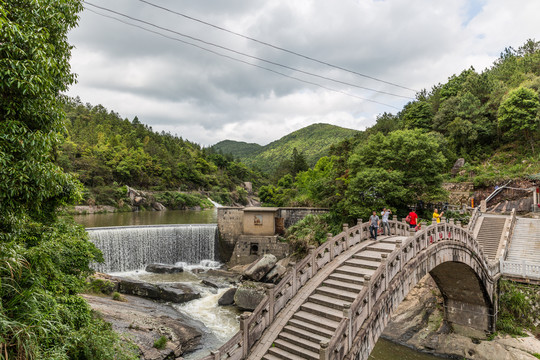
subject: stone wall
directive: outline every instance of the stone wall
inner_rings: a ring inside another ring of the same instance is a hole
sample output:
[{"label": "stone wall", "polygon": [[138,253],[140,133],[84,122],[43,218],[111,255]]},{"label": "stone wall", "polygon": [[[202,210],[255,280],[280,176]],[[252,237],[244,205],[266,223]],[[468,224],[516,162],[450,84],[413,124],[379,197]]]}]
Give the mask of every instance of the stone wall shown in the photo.
[{"label": "stone wall", "polygon": [[220,258],[224,261],[228,261],[232,255],[235,245],[243,230],[243,208],[237,207],[222,207],[218,209],[218,221],[219,241],[218,245]]},{"label": "stone wall", "polygon": [[235,246],[234,251],[229,261],[230,265],[245,264],[251,263],[261,256],[268,254],[273,254],[278,260],[288,256],[290,252],[290,248],[288,243],[279,241],[277,236],[263,236],[241,235],[238,240]]},{"label": "stone wall", "polygon": [[293,225],[302,219],[306,216],[310,214],[323,214],[328,212],[328,209],[322,208],[296,208],[290,207],[292,208],[279,208],[278,213],[278,217],[284,219],[284,227],[287,228]]}]

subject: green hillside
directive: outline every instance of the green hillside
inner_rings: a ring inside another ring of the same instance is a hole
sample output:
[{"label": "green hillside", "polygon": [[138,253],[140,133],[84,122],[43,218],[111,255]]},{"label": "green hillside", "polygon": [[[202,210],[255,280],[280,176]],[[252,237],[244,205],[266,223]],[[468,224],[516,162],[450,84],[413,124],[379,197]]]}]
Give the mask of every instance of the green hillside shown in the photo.
[{"label": "green hillside", "polygon": [[265,146],[227,140],[219,143],[213,146],[214,149],[223,153],[231,154],[239,159],[244,163],[260,169],[265,172],[270,173],[276,170],[284,159],[289,159],[292,155],[294,149],[304,156],[309,166],[313,166],[319,159],[327,154],[330,147],[346,139],[353,137],[359,131],[328,124],[313,124],[289,134]]},{"label": "green hillside", "polygon": [[230,154],[236,158],[241,159],[246,158],[258,153],[264,149],[264,147],[258,144],[254,143],[249,143],[231,140],[223,140],[212,146],[213,149],[220,152],[224,154]]}]

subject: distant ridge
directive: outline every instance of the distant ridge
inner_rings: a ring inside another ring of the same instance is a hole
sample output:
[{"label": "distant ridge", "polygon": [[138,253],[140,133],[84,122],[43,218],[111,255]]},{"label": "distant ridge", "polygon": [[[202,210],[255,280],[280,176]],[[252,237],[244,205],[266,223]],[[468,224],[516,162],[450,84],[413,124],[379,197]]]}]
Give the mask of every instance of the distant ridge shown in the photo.
[{"label": "distant ridge", "polygon": [[229,140],[225,140],[213,145],[213,148],[226,154],[230,154],[247,164],[258,168],[265,172],[270,173],[274,171],[283,160],[290,159],[294,148],[300,153],[304,155],[309,166],[313,166],[321,157],[326,156],[331,145],[336,144],[348,138],[352,137],[360,131],[332,125],[318,123],[302,128],[264,146],[257,144]]}]

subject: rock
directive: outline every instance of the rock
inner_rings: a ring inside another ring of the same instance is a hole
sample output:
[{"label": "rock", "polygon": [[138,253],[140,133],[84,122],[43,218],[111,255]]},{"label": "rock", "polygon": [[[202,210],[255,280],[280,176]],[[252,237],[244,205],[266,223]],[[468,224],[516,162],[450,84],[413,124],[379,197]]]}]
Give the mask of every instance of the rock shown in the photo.
[{"label": "rock", "polygon": [[460,158],[458,159],[457,159],[454,165],[451,170],[451,174],[454,176],[456,176],[456,175],[465,164],[465,160],[464,158]]},{"label": "rock", "polygon": [[191,287],[182,284],[166,285],[160,285],[160,286],[151,284],[137,280],[122,278],[116,278],[118,281],[118,291],[123,294],[134,295],[154,300],[167,301],[177,303],[181,303],[193,300],[201,297],[200,293],[194,291]]},{"label": "rock", "polygon": [[[132,341],[137,345],[142,355],[141,359],[149,360],[150,359],[157,360],[174,359],[186,352],[192,351],[199,346],[205,329],[203,324],[186,317],[169,306],[144,299],[126,295],[127,302],[116,302],[108,298],[84,294],[82,295],[94,310],[100,313],[104,320],[111,323],[113,330],[126,335]],[[162,336],[168,337],[168,341],[165,349],[161,350],[153,348],[153,342]]]},{"label": "rock", "polygon": [[169,273],[167,274],[178,273],[185,271],[182,267],[173,265],[161,264],[150,264],[146,266],[145,271],[153,273]]},{"label": "rock", "polygon": [[247,191],[248,195],[252,195],[253,193],[253,187],[251,182],[244,182],[243,185],[244,189]]},{"label": "rock", "polygon": [[218,301],[218,305],[222,306],[226,306],[234,304],[234,297],[236,293],[237,289],[238,288],[230,288],[222,294],[222,295]]},{"label": "rock", "polygon": [[162,204],[158,202],[152,202],[152,204],[151,205],[154,210],[159,211],[164,211],[168,209]]},{"label": "rock", "polygon": [[160,300],[172,302],[177,303],[182,303],[197,299],[201,297],[200,293],[196,292],[194,289],[189,286],[181,284],[172,284],[174,285],[162,286],[158,286],[160,293]]},{"label": "rock", "polygon": [[236,283],[240,281],[241,275],[241,274],[228,271],[219,269],[208,269],[210,270],[206,271],[204,275],[206,276],[222,278],[226,279],[228,282],[232,283]]},{"label": "rock", "polygon": [[278,263],[264,276],[263,281],[265,282],[270,283],[277,283],[286,272],[288,270],[284,266]]},{"label": "rock", "polygon": [[237,289],[234,295],[234,302],[239,308],[250,311],[253,311],[263,299],[266,295],[264,285],[253,282],[246,282]]},{"label": "rock", "polygon": [[261,280],[269,271],[273,268],[277,261],[277,259],[274,255],[270,254],[266,254],[251,264],[248,268],[243,275],[252,280],[257,281]]}]

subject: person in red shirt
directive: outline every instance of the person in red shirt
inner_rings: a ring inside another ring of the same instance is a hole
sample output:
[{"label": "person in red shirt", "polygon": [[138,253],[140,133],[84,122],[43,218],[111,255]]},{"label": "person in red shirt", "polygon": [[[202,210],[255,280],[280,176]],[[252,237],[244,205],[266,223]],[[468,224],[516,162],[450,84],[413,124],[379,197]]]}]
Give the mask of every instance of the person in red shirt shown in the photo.
[{"label": "person in red shirt", "polygon": [[410,221],[409,222],[410,228],[415,228],[417,224],[418,215],[416,214],[414,210],[412,210],[409,214]]}]

